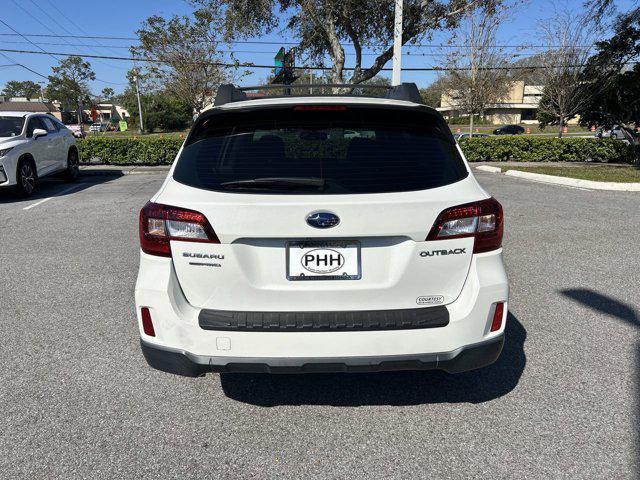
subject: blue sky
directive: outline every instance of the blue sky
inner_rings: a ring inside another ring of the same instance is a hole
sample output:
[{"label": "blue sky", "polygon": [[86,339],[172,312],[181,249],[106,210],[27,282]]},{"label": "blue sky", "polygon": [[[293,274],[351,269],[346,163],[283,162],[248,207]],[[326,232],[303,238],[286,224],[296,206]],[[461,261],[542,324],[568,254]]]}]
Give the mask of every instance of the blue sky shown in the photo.
[{"label": "blue sky", "polygon": [[[0,18],[18,32],[33,34],[68,34],[65,29],[75,34],[86,34],[104,36],[135,37],[134,33],[144,19],[152,15],[170,16],[174,14],[188,14],[192,10],[184,0],[110,0],[106,2],[82,2],[67,0],[0,0]],[[550,0],[530,0],[515,10],[511,18],[498,32],[499,42],[506,44],[536,43],[535,30],[537,22],[549,17],[553,9],[554,2]],[[51,51],[128,56],[127,47],[133,42],[124,40],[106,40],[39,38],[29,37],[44,49]],[[3,65],[18,62],[44,75],[50,75],[52,66],[57,63],[51,56],[1,52],[11,58],[0,56],[0,87],[8,80],[23,80],[44,81],[44,79],[20,67]],[[90,85],[95,94],[105,87],[111,87],[118,92],[124,88],[126,71],[131,67],[131,62],[112,60],[89,60],[98,78]],[[241,61],[251,61],[256,64],[271,64],[278,45],[245,45],[235,45],[236,57]],[[403,57],[403,67],[428,67],[439,64],[443,58],[432,55],[437,52],[429,48],[412,48],[404,51],[412,53]],[[20,36],[0,36],[0,48],[34,50],[39,49]],[[434,80],[435,72],[407,72],[403,74],[403,81],[414,81],[420,86],[426,86]],[[256,39],[270,41],[296,41],[284,32],[277,32]],[[268,72],[257,71],[242,80],[242,84],[255,84],[264,79]],[[562,6],[576,11],[583,8],[583,0],[563,0]],[[620,0],[616,3],[620,11],[631,7],[634,0]],[[437,43],[445,40],[444,35],[436,35],[430,43]],[[13,32],[0,22],[0,34]],[[373,61],[374,56],[366,55],[365,60]],[[348,55],[347,63],[354,58]],[[46,45],[52,42],[59,45]]]}]

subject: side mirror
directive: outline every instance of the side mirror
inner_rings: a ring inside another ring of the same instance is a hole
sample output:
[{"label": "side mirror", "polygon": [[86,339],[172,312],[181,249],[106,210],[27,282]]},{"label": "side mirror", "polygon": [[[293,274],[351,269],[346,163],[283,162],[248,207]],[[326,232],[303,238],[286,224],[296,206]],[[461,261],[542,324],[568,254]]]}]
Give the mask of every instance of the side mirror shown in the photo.
[{"label": "side mirror", "polygon": [[48,135],[48,133],[46,130],[42,129],[34,129],[33,134],[33,138],[36,139],[39,137],[42,137]]}]

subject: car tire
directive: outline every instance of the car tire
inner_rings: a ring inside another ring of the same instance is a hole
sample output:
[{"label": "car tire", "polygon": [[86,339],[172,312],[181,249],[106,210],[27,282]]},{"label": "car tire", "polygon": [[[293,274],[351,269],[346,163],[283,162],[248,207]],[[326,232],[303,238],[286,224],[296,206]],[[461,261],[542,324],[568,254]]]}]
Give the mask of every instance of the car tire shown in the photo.
[{"label": "car tire", "polygon": [[79,170],[79,155],[76,149],[73,148],[69,150],[67,162],[67,167],[64,173],[64,177],[67,181],[71,182],[75,182],[78,178],[80,173]]},{"label": "car tire", "polygon": [[16,176],[17,183],[16,187],[19,194],[24,197],[32,196],[36,188],[37,174],[34,163],[29,159],[23,159],[19,161]]}]

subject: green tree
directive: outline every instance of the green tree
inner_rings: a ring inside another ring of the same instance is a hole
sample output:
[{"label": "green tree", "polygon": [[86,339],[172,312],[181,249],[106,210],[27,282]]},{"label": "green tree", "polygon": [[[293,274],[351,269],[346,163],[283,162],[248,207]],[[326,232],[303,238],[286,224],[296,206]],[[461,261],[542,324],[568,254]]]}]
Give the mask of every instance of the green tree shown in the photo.
[{"label": "green tree", "polygon": [[174,16],[168,19],[158,16],[148,17],[138,31],[139,45],[131,48],[131,53],[146,60],[146,72],[148,86],[155,91],[161,90],[189,105],[195,112],[199,112],[212,102],[214,92],[218,85],[229,81],[230,73],[219,65],[224,60],[220,51],[218,38],[223,27],[223,15],[219,7],[214,6],[197,9],[192,16]]},{"label": "green tree", "polygon": [[46,89],[46,94],[48,98],[60,101],[64,109],[69,110],[75,109],[77,112],[78,124],[82,123],[82,103],[89,101],[90,95],[89,87],[87,81],[95,79],[95,74],[92,70],[89,62],[83,61],[81,57],[75,56],[70,56],[60,61],[59,65],[52,68],[53,74],[48,77],[49,83]]},{"label": "green tree", "polygon": [[[262,35],[283,27],[299,42],[298,53],[315,63],[323,63],[327,55],[331,62],[331,79],[333,83],[344,83],[357,84],[375,77],[393,56],[394,1],[333,0],[190,0],[195,6],[215,9],[224,13],[224,33],[231,39]],[[402,44],[413,44],[431,36],[435,31],[453,28],[465,11],[496,1],[488,0],[404,0]],[[345,43],[352,43],[355,51],[354,71],[349,75],[345,75]],[[376,51],[376,56],[370,66],[363,65],[363,52],[364,48]]]},{"label": "green tree", "polygon": [[597,53],[590,58],[584,73],[584,81],[597,90],[598,95],[592,95],[589,101],[580,112],[580,123],[584,125],[595,125],[610,126],[614,124],[621,124],[629,126],[640,126],[640,64],[636,63],[640,57],[640,7],[616,18],[613,27],[613,35],[610,39],[596,43]]},{"label": "green tree", "polygon": [[114,96],[115,93],[113,89],[108,87],[106,87],[101,91],[101,95],[102,99],[107,100],[112,100]]},{"label": "green tree", "polygon": [[447,81],[445,77],[438,77],[436,80],[426,87],[420,89],[420,93],[423,103],[427,105],[435,108],[440,107],[441,103],[442,94],[446,89],[446,85]]},{"label": "green tree", "polygon": [[26,97],[27,99],[38,98],[41,93],[41,87],[38,83],[31,81],[17,81],[13,80],[6,83],[3,90],[3,95],[11,97]]},{"label": "green tree", "polygon": [[[182,130],[189,126],[192,121],[193,111],[190,105],[180,100],[165,93],[159,92],[152,92],[141,95],[141,100],[144,118],[145,131],[152,133],[157,130],[168,131],[173,131]],[[133,124],[139,125],[139,117],[137,99],[134,90],[129,86],[117,100],[131,113],[131,120]]]}]

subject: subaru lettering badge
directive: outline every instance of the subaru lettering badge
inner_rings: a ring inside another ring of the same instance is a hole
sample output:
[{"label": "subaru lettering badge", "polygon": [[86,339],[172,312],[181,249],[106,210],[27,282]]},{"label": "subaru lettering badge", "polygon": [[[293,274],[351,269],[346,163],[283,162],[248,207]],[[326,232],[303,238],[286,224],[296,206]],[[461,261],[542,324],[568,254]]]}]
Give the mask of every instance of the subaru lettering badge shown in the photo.
[{"label": "subaru lettering badge", "polygon": [[308,215],[306,219],[307,224],[312,227],[317,228],[324,229],[333,227],[339,224],[340,220],[338,216],[332,213],[328,212],[315,212]]}]

